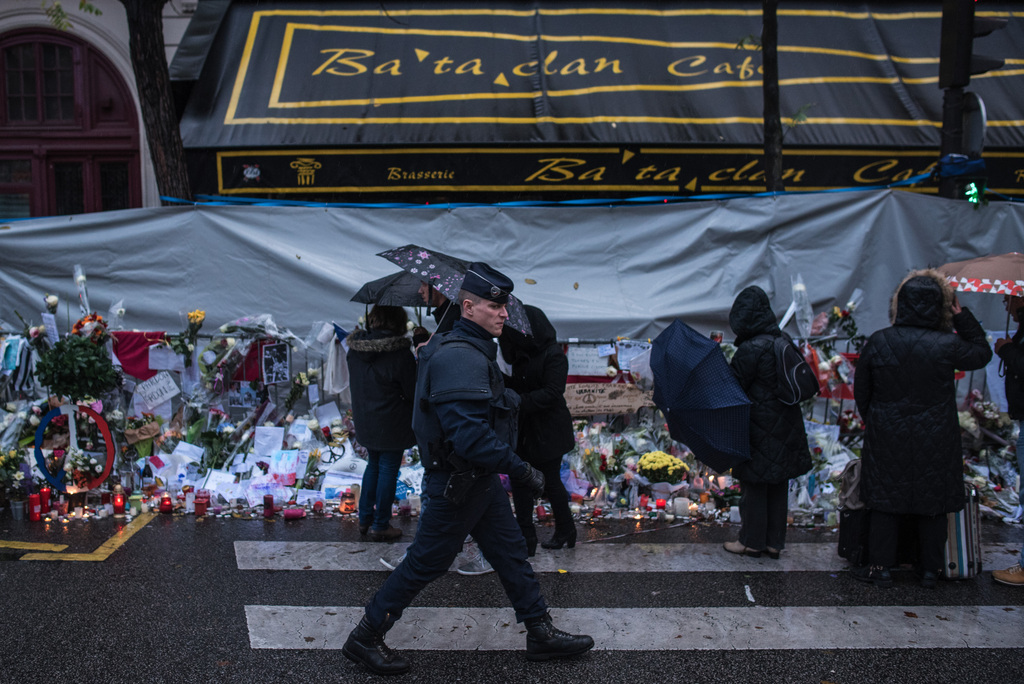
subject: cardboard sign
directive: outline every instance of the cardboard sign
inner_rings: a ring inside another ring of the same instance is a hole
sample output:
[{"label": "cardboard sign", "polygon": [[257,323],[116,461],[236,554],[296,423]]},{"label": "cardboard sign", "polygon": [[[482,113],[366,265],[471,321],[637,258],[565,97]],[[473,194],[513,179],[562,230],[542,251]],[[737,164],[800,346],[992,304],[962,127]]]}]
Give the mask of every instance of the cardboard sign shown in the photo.
[{"label": "cardboard sign", "polygon": [[634,384],[618,383],[573,383],[566,386],[565,397],[570,413],[574,416],[588,416],[600,414],[632,413],[645,406],[653,406],[653,392],[642,390]]},{"label": "cardboard sign", "polygon": [[161,371],[156,376],[136,385],[135,396],[141,399],[150,412],[155,407],[168,401],[179,394],[180,390],[167,371]]}]

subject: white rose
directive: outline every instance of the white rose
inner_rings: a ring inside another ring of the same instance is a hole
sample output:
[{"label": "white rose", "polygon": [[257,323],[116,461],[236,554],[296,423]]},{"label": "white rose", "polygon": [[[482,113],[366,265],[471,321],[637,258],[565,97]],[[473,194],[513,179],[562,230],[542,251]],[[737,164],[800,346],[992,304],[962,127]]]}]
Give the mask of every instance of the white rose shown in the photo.
[{"label": "white rose", "polygon": [[50,295],[45,298],[46,305],[50,307],[54,307],[58,305],[59,300],[56,295]]},{"label": "white rose", "polygon": [[34,427],[39,425],[40,424],[40,420],[38,416],[34,415],[29,418],[29,423]]},{"label": "white rose", "polygon": [[316,419],[312,419],[307,422],[307,428],[312,431],[316,431],[320,429],[319,423]]},{"label": "white rose", "polygon": [[236,429],[232,426],[228,425],[223,428],[222,433],[226,435],[228,435],[232,434],[235,430]]},{"label": "white rose", "polygon": [[86,277],[84,274],[80,274],[76,279],[76,283],[80,286],[82,286],[86,284]]}]

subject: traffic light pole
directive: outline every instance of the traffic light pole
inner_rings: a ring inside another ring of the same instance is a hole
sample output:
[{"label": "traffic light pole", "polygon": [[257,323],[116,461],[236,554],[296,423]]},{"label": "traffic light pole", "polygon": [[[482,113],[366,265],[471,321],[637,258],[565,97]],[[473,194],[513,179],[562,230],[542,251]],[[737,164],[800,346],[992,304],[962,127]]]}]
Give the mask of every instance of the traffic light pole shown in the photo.
[{"label": "traffic light pole", "polygon": [[[943,105],[943,120],[942,125],[940,159],[949,154],[963,154],[963,134],[964,90],[960,87],[944,88]],[[946,198],[955,199],[960,197],[958,180],[954,177],[941,177],[939,184],[939,195]]]}]

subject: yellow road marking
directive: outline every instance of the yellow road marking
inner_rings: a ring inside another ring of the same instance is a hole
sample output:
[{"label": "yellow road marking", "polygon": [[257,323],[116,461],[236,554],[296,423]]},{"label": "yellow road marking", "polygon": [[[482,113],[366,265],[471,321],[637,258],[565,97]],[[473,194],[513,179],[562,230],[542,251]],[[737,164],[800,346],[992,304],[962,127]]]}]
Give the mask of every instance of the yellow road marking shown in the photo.
[{"label": "yellow road marking", "polygon": [[41,560],[74,561],[85,561],[90,562],[104,561],[138,531],[156,517],[156,513],[143,513],[138,516],[130,523],[101,545],[93,553],[71,553],[67,554],[55,553],[31,553],[21,556],[20,560],[25,561]]},{"label": "yellow road marking", "polygon": [[68,545],[58,544],[37,543],[27,542],[18,542],[0,541],[0,548],[7,548],[36,551],[43,551],[60,552],[67,548]]}]

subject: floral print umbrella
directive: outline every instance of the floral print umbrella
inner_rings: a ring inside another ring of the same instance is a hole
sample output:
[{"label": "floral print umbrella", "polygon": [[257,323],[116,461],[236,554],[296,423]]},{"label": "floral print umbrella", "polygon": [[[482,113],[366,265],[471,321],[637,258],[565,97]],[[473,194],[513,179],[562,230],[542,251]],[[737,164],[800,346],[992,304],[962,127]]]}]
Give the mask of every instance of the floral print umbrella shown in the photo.
[{"label": "floral print umbrella", "polygon": [[[411,244],[381,252],[378,255],[394,263],[421,280],[430,284],[451,301],[456,301],[466,272],[471,262],[439,252],[426,249],[416,245]],[[532,334],[523,304],[514,295],[510,295],[507,307],[509,317],[505,324],[527,335]]]},{"label": "floral print umbrella", "polygon": [[952,262],[939,267],[938,270],[946,276],[954,289],[961,291],[1024,296],[1024,254],[1012,252],[1004,254],[987,256],[956,262]]}]

